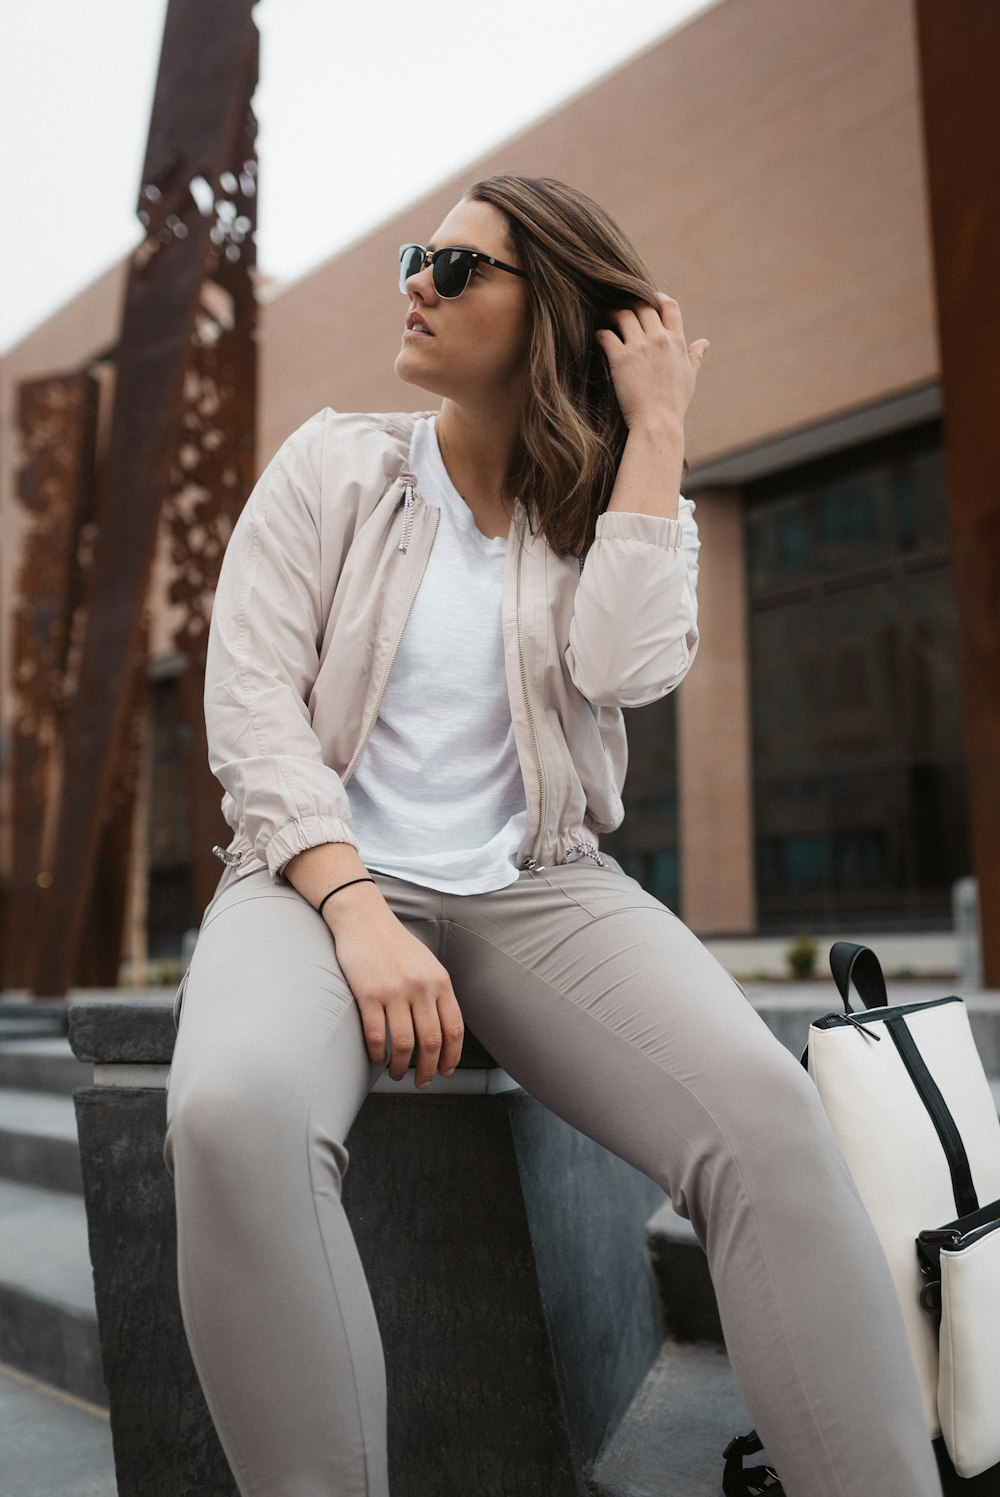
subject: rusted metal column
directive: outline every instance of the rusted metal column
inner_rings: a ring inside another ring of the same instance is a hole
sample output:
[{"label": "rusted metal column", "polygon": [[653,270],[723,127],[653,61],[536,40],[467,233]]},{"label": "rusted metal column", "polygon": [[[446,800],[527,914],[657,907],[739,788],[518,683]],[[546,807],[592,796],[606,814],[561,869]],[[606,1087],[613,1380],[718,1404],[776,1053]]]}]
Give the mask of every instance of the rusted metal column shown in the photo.
[{"label": "rusted metal column", "polygon": [[23,461],[18,480],[18,496],[30,515],[17,579],[12,660],[15,712],[11,741],[11,794],[12,869],[3,936],[3,986],[21,987],[27,983],[38,933],[38,903],[52,879],[45,861],[46,821],[54,794],[72,619],[79,596],[81,526],[91,518],[98,384],[88,373],[70,373],[22,383],[18,392],[18,422],[22,436]]},{"label": "rusted metal column", "polygon": [[186,760],[187,797],[195,907],[191,912],[191,925],[196,925],[218,882],[221,866],[211,851],[213,844],[228,842],[230,834],[221,816],[221,787],[209,770],[203,703],[205,662],[211,608],[225,547],[254,481],[257,382],[255,268],[256,193],[255,124],[250,102],[256,79],[256,62],[244,75],[243,133],[235,151],[234,169],[223,173],[219,184],[226,195],[210,237],[211,248],[192,335],[175,453],[163,516],[172,571],[169,597],[179,614],[172,642],[187,663],[179,684],[181,710],[188,733]]},{"label": "rusted metal column", "polygon": [[1000,9],[995,0],[915,0],[942,377],[943,405],[973,859],[980,890],[984,984],[1000,988],[1000,486],[1000,180],[995,143],[1000,137]]},{"label": "rusted metal column", "polygon": [[102,519],[90,581],[87,624],[76,691],[66,719],[64,779],[51,881],[42,905],[40,957],[32,985],[36,994],[62,995],[74,979],[99,849],[103,808],[111,793],[126,733],[130,682],[164,500],[173,491],[172,476],[193,336],[197,336],[205,275],[236,240],[237,203],[246,139],[254,133],[246,118],[257,70],[258,38],[251,14],[253,0],[218,0],[208,8],[196,0],[169,0],[138,212],[148,232],[130,264],[117,366],[117,381],[109,453],[103,476]]}]

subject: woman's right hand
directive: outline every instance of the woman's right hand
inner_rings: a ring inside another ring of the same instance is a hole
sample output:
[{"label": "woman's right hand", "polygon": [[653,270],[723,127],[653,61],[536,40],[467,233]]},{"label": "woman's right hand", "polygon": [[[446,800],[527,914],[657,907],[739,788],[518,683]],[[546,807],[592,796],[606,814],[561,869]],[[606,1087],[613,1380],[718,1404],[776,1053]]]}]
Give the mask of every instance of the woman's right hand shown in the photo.
[{"label": "woman's right hand", "polygon": [[360,1008],[368,1054],[374,1063],[384,1064],[387,1056],[386,1029],[391,1039],[390,1077],[403,1080],[416,1047],[415,1083],[420,1087],[428,1085],[436,1072],[451,1075],[460,1058],[464,1036],[463,1018],[446,969],[392,912],[352,844],[327,842],[305,850],[285,865],[284,876],[315,909],[329,890],[338,889],[324,904],[323,917],[333,936],[340,968]]},{"label": "woman's right hand", "polygon": [[393,914],[377,889],[369,883],[345,890],[327,903],[323,914],[334,935],[338,962],[360,1008],[368,1054],[374,1063],[386,1062],[386,1029],[392,1039],[388,1074],[395,1080],[403,1080],[416,1047],[415,1085],[426,1087],[437,1071],[448,1076],[458,1064],[464,1039],[464,1021],[446,969],[417,937]]}]

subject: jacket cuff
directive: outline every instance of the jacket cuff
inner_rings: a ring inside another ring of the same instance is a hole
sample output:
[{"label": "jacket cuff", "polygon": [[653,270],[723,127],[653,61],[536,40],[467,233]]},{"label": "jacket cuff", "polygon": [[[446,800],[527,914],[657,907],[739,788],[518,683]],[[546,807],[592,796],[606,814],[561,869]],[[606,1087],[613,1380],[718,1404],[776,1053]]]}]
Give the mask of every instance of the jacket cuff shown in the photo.
[{"label": "jacket cuff", "polygon": [[358,850],[358,844],[347,822],[337,816],[308,816],[288,823],[268,841],[265,852],[267,865],[273,882],[279,882],[285,865],[299,853],[312,847],[333,842],[346,842]]},{"label": "jacket cuff", "polygon": [[626,511],[606,511],[597,518],[595,540],[617,540],[636,541],[676,550],[681,549],[683,532],[680,520]]}]

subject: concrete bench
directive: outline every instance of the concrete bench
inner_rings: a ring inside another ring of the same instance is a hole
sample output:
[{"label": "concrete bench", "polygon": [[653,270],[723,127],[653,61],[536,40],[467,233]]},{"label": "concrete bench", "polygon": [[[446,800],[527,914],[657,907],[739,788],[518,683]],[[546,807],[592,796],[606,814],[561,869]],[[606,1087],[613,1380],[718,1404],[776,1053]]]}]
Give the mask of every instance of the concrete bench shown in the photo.
[{"label": "concrete bench", "polygon": [[[652,1181],[558,1119],[513,1082],[468,1032],[460,1067],[422,1093],[384,1077],[368,1097],[349,1136],[345,1205],[366,1269],[384,1342],[388,1377],[390,1480],[394,1497],[585,1497],[592,1463],[660,1350],[662,1325],[643,1227],[665,1196]],[[94,1085],[75,1094],[97,1307],[120,1497],[228,1497],[236,1491],[204,1403],[184,1336],[177,1294],[173,1184],[164,1166],[165,1086],[175,1038],[170,1000],[113,996],[71,1002],[68,1031],[75,1056],[94,1065]]]}]

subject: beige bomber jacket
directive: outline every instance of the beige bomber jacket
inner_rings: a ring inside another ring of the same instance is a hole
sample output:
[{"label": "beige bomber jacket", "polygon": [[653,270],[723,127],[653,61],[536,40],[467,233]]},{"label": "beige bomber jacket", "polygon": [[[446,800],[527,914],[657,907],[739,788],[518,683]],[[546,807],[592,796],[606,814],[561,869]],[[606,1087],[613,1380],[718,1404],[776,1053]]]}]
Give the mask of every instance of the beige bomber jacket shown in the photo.
[{"label": "beige bomber jacket", "polygon": [[[325,408],[290,436],[261,474],[227,545],[213,610],[206,667],[205,704],[210,766],[224,788],[222,811],[234,834],[223,861],[244,871],[267,867],[276,882],[296,853],[327,841],[354,844],[347,786],[374,724],[398,644],[431,551],[440,511],[422,499],[406,466],[415,414],[343,414]],[[557,556],[540,536],[531,534],[524,505],[517,503],[503,573],[502,622],[508,691],[529,812],[518,865],[530,869],[572,860],[621,823],[627,748],[621,708],[646,704],[669,693],[685,675],[697,650],[698,539],[692,503],[681,496],[678,521],[622,511],[601,515],[587,560]]]}]

